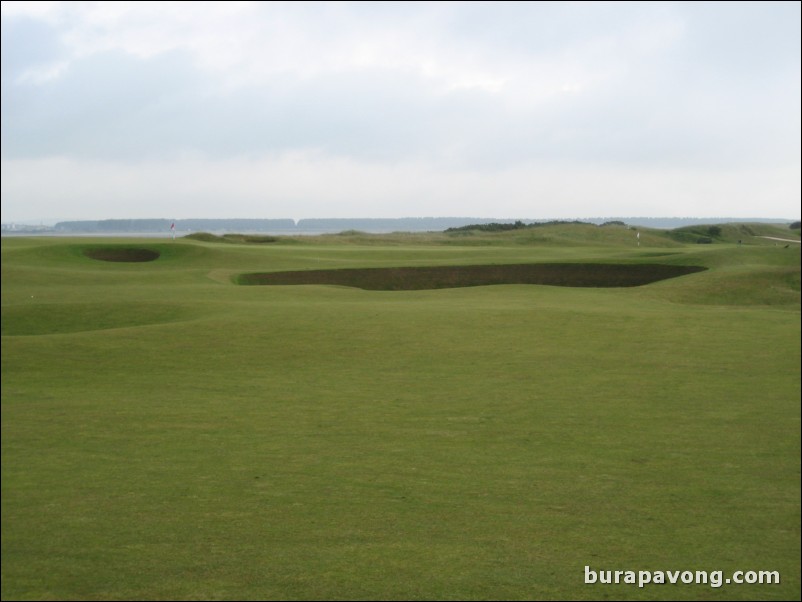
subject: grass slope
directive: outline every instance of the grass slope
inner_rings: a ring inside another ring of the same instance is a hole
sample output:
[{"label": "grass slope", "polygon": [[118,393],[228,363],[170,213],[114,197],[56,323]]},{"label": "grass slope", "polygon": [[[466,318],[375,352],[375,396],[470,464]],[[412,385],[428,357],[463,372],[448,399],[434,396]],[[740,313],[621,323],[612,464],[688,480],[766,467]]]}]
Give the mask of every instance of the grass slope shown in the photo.
[{"label": "grass slope", "polygon": [[[453,239],[396,235],[364,242],[326,237],[258,245],[154,240],[2,239],[2,599],[794,599],[800,596],[800,249],[767,244],[685,245],[650,232],[636,248],[626,228],[620,240],[570,245],[560,242],[583,234],[567,227],[542,244],[503,234],[479,235],[487,244],[456,245]],[[518,285],[394,292],[324,286],[240,287],[230,281],[235,274],[265,271],[569,261],[703,265],[710,270],[627,290]],[[669,585],[648,587],[584,585],[584,565],[601,570],[774,570],[781,572],[780,585]],[[153,248],[160,258],[143,264],[96,261],[83,254],[89,245]]]}]

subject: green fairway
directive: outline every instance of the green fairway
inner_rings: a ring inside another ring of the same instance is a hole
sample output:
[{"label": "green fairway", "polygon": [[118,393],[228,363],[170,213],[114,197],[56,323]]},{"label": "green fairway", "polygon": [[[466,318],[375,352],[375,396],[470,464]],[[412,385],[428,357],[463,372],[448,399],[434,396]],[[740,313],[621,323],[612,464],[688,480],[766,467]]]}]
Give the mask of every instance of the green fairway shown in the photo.
[{"label": "green fairway", "polygon": [[[369,236],[360,233],[269,241],[41,238],[2,238],[2,599],[800,599],[800,245],[757,237],[778,234],[798,240],[798,231],[764,226],[748,239],[739,229],[708,245],[685,242],[661,232],[587,226],[565,225],[520,232]],[[428,290],[372,290],[333,285],[240,286],[241,274],[367,268],[532,264],[690,265],[709,269],[634,288],[596,288],[511,284]],[[746,571],[778,571],[780,584],[585,585],[585,566],[597,571]]]}]

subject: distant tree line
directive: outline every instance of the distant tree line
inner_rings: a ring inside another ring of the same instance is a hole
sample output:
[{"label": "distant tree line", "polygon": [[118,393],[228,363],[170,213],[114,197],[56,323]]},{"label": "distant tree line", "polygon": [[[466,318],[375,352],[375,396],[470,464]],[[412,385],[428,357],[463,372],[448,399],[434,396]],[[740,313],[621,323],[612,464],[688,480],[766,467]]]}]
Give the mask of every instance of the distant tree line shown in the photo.
[{"label": "distant tree line", "polygon": [[68,232],[113,233],[117,232],[134,233],[169,232],[173,223],[179,231],[186,232],[210,230],[219,231],[238,231],[257,232],[291,230],[295,230],[295,221],[290,219],[186,219],[180,220],[158,219],[110,219],[106,220],[91,220],[58,222],[54,230]]},{"label": "distant tree line", "polygon": [[57,223],[54,227],[55,231],[76,232],[148,232],[169,231],[171,224],[170,220],[164,219],[111,219],[107,220],[86,220],[62,222]]}]

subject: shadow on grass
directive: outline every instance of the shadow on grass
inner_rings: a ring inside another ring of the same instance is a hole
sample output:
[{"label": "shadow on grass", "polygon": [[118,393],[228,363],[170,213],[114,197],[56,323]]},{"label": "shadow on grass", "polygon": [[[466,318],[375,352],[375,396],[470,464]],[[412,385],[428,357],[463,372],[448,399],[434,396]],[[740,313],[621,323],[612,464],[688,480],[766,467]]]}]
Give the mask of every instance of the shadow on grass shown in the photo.
[{"label": "shadow on grass", "polygon": [[653,264],[517,264],[511,265],[442,266],[317,270],[241,274],[234,280],[242,285],[337,285],[361,288],[368,290],[419,290],[505,284],[531,284],[576,287],[633,287],[702,271],[705,267]]}]

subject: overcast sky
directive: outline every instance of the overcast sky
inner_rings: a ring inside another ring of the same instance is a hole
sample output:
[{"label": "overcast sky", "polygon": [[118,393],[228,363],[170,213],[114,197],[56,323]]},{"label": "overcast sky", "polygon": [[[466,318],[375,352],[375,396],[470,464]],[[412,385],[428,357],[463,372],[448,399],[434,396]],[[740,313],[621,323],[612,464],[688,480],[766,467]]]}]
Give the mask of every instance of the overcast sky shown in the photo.
[{"label": "overcast sky", "polygon": [[546,219],[616,216],[771,217],[800,218],[800,2],[635,3],[579,2],[399,2],[315,3],[285,2],[2,2],[2,221],[128,218],[274,218],[451,216]]}]

